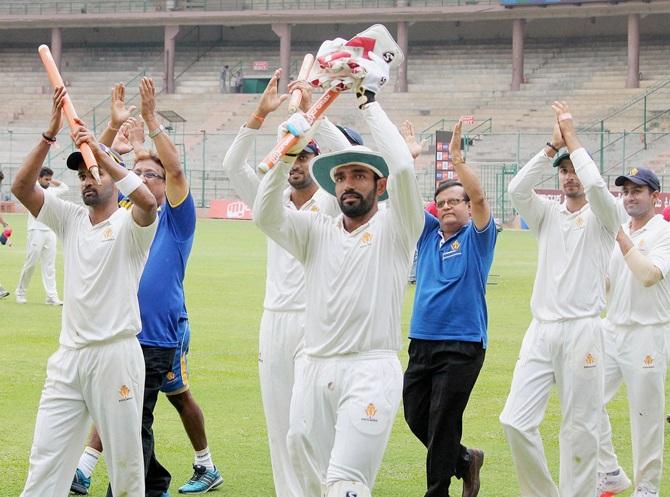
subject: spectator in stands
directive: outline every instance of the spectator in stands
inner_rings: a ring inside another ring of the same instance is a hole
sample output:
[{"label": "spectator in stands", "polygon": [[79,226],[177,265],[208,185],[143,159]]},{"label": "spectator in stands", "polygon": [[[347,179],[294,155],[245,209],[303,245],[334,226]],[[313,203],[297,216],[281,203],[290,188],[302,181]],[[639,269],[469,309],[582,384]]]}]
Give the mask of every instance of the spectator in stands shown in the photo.
[{"label": "spectator in stands", "polygon": [[230,84],[230,71],[228,65],[224,65],[221,71],[220,76],[220,89],[221,93],[228,93]]},{"label": "spectator in stands", "polygon": [[234,82],[235,92],[238,93],[242,93],[242,85],[243,77],[242,72],[243,71],[239,70],[235,73]]}]

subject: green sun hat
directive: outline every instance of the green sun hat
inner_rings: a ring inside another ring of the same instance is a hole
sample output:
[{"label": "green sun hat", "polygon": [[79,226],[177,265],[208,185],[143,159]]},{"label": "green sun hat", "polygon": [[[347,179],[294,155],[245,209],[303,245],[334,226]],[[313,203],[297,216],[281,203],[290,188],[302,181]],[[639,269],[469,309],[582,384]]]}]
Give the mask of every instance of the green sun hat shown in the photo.
[{"label": "green sun hat", "polygon": [[[320,155],[314,158],[310,164],[310,172],[312,176],[322,189],[334,196],[336,195],[335,190],[334,172],[338,167],[356,164],[363,165],[371,170],[380,177],[388,178],[389,172],[388,165],[381,154],[370,149],[364,146],[354,146],[340,151]],[[386,190],[378,199],[379,201],[388,200],[388,192]]]}]

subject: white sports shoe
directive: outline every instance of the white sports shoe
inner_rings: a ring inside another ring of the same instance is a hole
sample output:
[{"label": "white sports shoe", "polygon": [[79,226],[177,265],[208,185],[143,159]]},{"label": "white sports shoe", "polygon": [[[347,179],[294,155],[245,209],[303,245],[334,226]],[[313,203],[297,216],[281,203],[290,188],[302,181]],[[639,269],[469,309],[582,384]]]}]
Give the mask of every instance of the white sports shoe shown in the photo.
[{"label": "white sports shoe", "polygon": [[[632,482],[627,476],[622,468],[618,468],[619,473],[617,475],[613,475],[605,473],[598,473],[597,494],[600,497],[610,496],[621,493],[630,487]],[[636,493],[634,497],[638,497]],[[639,497],[643,497],[641,493]]]},{"label": "white sports shoe", "polygon": [[16,294],[16,302],[19,304],[23,304],[27,303],[27,300],[25,296]]},{"label": "white sports shoe", "polygon": [[635,491],[632,496],[633,497],[658,497],[658,494],[659,495],[657,491],[652,491],[648,486],[644,484],[639,484],[641,485],[638,485]]},{"label": "white sports shoe", "polygon": [[63,302],[57,297],[48,297],[45,302],[45,304],[49,305],[58,306],[62,306],[63,304]]}]

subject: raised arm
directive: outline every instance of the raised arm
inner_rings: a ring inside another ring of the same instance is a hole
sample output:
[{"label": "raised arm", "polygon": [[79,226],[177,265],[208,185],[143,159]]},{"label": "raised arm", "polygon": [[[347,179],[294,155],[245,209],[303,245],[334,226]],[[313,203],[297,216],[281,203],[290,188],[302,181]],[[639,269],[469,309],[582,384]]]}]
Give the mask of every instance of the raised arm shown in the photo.
[{"label": "raised arm", "polygon": [[247,161],[250,152],[254,141],[267,115],[276,110],[289,96],[278,94],[278,82],[281,75],[281,69],[277,69],[263,92],[255,109],[249,116],[244,126],[241,127],[231,146],[226,153],[223,162],[223,171],[230,180],[233,187],[240,198],[247,206],[252,207],[259,187],[260,181],[254,169]]},{"label": "raised arm", "polygon": [[121,166],[110,157],[97,142],[93,133],[80,125],[73,133],[73,138],[77,146],[87,143],[90,147],[100,168],[112,178],[120,192],[129,197],[133,204],[132,213],[133,218],[139,226],[149,226],[155,221],[157,208],[156,199],[145,184],[133,173]]},{"label": "raised arm", "polygon": [[141,114],[149,132],[149,136],[153,141],[166,173],[166,197],[171,206],[180,205],[189,193],[189,184],[180,162],[177,149],[169,137],[160,125],[156,113],[156,94],[154,82],[151,78],[145,77],[140,80]]},{"label": "raised arm", "polygon": [[535,193],[534,188],[539,182],[544,174],[551,171],[552,162],[558,150],[565,145],[558,123],[554,123],[551,141],[522,168],[509,183],[508,188],[512,204],[532,229],[536,230],[540,227],[546,211],[548,203]]},{"label": "raised arm", "polygon": [[670,270],[670,232],[647,254],[640,252],[628,235],[620,227],[616,239],[620,250],[629,269],[644,287],[650,287],[656,284],[666,277]]},{"label": "raised arm", "polygon": [[470,200],[471,212],[471,216],[475,226],[480,231],[487,227],[491,220],[491,210],[484,190],[479,179],[472,169],[466,164],[462,157],[461,148],[461,144],[462,122],[460,120],[454,127],[452,137],[449,146],[449,153],[456,173],[466,193]]},{"label": "raised arm", "polygon": [[390,120],[377,101],[363,105],[362,114],[372,135],[378,150],[384,158],[389,168],[389,200],[393,222],[402,233],[408,246],[413,246],[423,230],[424,222],[423,205],[415,175],[413,164],[413,159],[398,129]]},{"label": "raised arm", "polygon": [[615,236],[625,218],[622,215],[622,211],[616,199],[610,192],[596,165],[586,150],[581,144],[575,129],[573,118],[566,103],[557,101],[552,104],[562,136],[570,154],[570,158],[579,179],[583,186],[592,211],[603,226]]},{"label": "raised arm", "polygon": [[109,147],[113,145],[115,138],[121,127],[127,119],[131,117],[132,113],[136,110],[136,106],[132,105],[127,108],[125,105],[125,87],[123,83],[117,83],[113,88],[111,97],[110,120],[107,126],[99,138],[99,142]]},{"label": "raised arm", "polygon": [[284,157],[291,162],[281,161],[266,174],[260,184],[253,207],[253,218],[256,225],[268,236],[300,261],[305,262],[309,237],[309,228],[315,213],[291,211],[283,205],[283,191],[286,184],[289,171],[295,158]]},{"label": "raised arm", "polygon": [[416,160],[421,154],[428,141],[427,139],[424,139],[419,142],[416,138],[415,129],[413,124],[410,120],[405,120],[398,129],[403,137],[413,159]]},{"label": "raised arm", "polygon": [[54,89],[51,119],[39,142],[28,155],[15,175],[11,190],[14,195],[28,210],[33,216],[37,217],[44,203],[44,189],[36,185],[39,173],[50,147],[55,141],[57,135],[61,128],[63,99],[66,94],[64,86]]}]

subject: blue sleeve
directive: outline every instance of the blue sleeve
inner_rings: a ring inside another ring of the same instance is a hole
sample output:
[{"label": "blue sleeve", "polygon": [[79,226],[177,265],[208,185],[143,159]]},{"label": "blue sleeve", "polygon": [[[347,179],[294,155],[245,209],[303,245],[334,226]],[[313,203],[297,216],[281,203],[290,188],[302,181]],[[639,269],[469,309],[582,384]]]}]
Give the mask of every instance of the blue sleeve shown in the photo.
[{"label": "blue sleeve", "polygon": [[479,230],[472,224],[473,239],[478,250],[481,255],[485,255],[492,254],[496,244],[498,232],[493,215],[491,216],[488,225],[483,230]]},{"label": "blue sleeve", "polygon": [[439,221],[431,214],[424,210],[424,225],[423,230],[417,242],[417,249],[419,249],[428,237],[434,230],[439,228]]},{"label": "blue sleeve", "polygon": [[194,200],[190,191],[185,198],[178,206],[171,206],[167,201],[163,206],[168,216],[171,229],[178,241],[185,241],[191,238],[195,232],[196,218],[196,210]]}]

